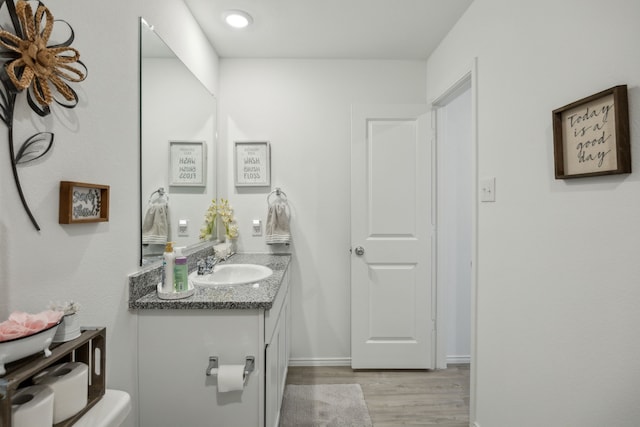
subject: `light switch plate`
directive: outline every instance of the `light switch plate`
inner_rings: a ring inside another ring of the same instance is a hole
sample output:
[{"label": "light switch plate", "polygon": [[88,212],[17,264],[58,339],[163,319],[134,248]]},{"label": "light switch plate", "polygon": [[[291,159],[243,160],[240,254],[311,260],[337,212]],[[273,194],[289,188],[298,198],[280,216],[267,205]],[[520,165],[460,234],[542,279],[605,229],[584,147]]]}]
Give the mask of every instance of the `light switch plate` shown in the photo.
[{"label": "light switch plate", "polygon": [[252,222],[252,235],[255,236],[261,236],[262,234],[262,224],[260,219],[254,219]]},{"label": "light switch plate", "polygon": [[495,195],[495,176],[490,178],[486,178],[481,180],[480,187],[480,202],[496,202]]},{"label": "light switch plate", "polygon": [[184,237],[188,237],[189,235],[188,225],[189,221],[185,219],[180,219],[178,225],[178,236]]}]

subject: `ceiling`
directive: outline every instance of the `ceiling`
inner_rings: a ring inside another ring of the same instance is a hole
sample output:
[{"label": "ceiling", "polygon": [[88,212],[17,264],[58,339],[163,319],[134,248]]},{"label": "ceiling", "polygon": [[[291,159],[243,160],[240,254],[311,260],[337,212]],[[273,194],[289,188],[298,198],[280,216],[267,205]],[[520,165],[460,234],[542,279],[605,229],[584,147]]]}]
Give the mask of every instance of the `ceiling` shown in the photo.
[{"label": "ceiling", "polygon": [[[281,58],[426,59],[469,6],[473,0],[184,0],[221,58]],[[253,24],[245,30],[234,30],[223,24],[222,13],[230,9],[239,9],[249,13],[253,18]]]}]

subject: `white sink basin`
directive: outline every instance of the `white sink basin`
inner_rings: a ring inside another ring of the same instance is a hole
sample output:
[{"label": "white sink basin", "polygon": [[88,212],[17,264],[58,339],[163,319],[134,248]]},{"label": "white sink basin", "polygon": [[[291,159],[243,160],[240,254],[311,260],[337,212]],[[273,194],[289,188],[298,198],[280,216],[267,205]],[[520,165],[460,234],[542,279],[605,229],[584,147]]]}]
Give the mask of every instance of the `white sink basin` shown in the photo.
[{"label": "white sink basin", "polygon": [[257,282],[265,279],[273,274],[273,270],[265,266],[253,264],[223,264],[214,266],[213,274],[198,275],[196,271],[189,275],[189,279],[194,285],[207,287],[237,285]]}]

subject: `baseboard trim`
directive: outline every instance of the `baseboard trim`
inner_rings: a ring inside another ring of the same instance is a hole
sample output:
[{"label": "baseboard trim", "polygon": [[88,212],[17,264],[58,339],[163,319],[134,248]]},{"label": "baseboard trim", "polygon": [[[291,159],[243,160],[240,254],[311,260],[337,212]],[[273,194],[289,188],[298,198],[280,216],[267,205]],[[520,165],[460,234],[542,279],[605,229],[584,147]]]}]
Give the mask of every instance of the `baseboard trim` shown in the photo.
[{"label": "baseboard trim", "polygon": [[[290,358],[289,362],[289,366],[351,366],[351,358],[347,357],[341,358]],[[471,357],[467,355],[461,356],[447,356],[446,363],[449,364],[469,364],[471,361]]]},{"label": "baseboard trim", "polygon": [[351,358],[347,357],[342,358],[290,358],[289,362],[289,366],[351,366]]},{"label": "baseboard trim", "polygon": [[457,355],[453,356],[447,356],[446,361],[447,364],[470,364],[471,362],[471,356],[467,355]]}]

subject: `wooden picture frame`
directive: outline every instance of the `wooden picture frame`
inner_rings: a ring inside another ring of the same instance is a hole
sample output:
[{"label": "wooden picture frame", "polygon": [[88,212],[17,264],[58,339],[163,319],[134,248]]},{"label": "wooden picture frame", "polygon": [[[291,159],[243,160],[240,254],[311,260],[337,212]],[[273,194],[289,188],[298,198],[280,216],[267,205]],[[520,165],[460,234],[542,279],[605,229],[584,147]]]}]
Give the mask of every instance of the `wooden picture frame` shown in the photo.
[{"label": "wooden picture frame", "polygon": [[270,155],[270,145],[268,141],[236,141],[234,144],[234,166],[235,186],[239,187],[270,186],[270,164],[271,160]]},{"label": "wooden picture frame", "polygon": [[107,222],[109,218],[109,185],[102,185],[68,181],[60,181],[60,187],[59,210],[59,224],[83,223],[98,222]]},{"label": "wooden picture frame", "polygon": [[170,141],[169,152],[169,186],[203,187],[206,186],[206,168],[207,164],[206,145],[204,141]]},{"label": "wooden picture frame", "polygon": [[627,85],[619,85],[574,102],[553,111],[553,128],[555,171],[555,179],[561,179],[631,173],[631,158]]}]

